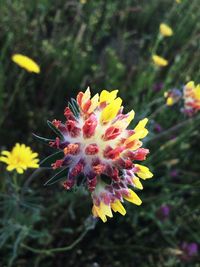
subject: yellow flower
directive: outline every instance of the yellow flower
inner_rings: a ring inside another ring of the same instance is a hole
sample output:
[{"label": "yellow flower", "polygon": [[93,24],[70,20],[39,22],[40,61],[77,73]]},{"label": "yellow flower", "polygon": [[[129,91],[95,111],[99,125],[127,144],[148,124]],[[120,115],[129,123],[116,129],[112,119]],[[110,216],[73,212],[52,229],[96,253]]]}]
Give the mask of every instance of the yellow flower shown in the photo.
[{"label": "yellow flower", "polygon": [[167,60],[164,58],[157,55],[153,55],[152,58],[153,61],[155,65],[159,66],[160,67],[164,67],[168,65],[168,60]]},{"label": "yellow flower", "polygon": [[168,24],[161,23],[160,26],[159,30],[160,30],[161,35],[165,37],[168,37],[173,35],[173,31],[172,28],[167,25]]},{"label": "yellow flower", "polygon": [[7,168],[8,171],[12,171],[15,169],[20,174],[21,174],[28,168],[38,168],[39,166],[38,161],[39,163],[38,154],[39,153],[34,153],[31,149],[31,148],[26,146],[23,144],[21,144],[17,143],[13,148],[11,152],[7,151],[2,151],[1,154],[0,160],[8,165]]},{"label": "yellow flower", "polygon": [[180,4],[182,0],[176,0],[176,3]]},{"label": "yellow flower", "polygon": [[200,84],[195,85],[194,81],[189,81],[184,87],[184,106],[185,112],[191,115],[194,113],[195,113],[200,110]]},{"label": "yellow flower", "polygon": [[172,97],[168,97],[166,101],[166,105],[168,106],[172,106],[174,103],[174,102]]},{"label": "yellow flower", "polygon": [[87,2],[87,0],[80,0],[81,5],[82,4],[86,4]]},{"label": "yellow flower", "polygon": [[175,89],[176,88],[169,90],[170,91],[164,93],[164,97],[166,98],[166,104],[167,106],[171,106],[175,104],[182,98],[182,94],[180,90],[179,89]]},{"label": "yellow flower", "polygon": [[29,72],[40,73],[40,68],[38,64],[30,58],[26,56],[19,54],[14,54],[12,57],[12,61],[14,62],[21,67],[25,69]]}]

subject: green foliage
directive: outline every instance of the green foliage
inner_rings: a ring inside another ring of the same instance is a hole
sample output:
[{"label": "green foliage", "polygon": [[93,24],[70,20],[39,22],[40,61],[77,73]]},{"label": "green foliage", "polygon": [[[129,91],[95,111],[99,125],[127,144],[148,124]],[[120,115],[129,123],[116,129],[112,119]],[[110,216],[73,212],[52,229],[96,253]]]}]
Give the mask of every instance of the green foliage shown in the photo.
[{"label": "green foliage", "polygon": [[[102,266],[181,267],[191,266],[199,267],[199,256],[191,262],[183,263],[178,255],[180,245],[183,241],[200,243],[199,174],[199,156],[200,142],[198,129],[200,125],[199,114],[193,119],[189,119],[180,111],[181,103],[171,108],[164,106],[163,92],[174,87],[181,89],[184,84],[191,79],[200,84],[199,58],[200,46],[199,39],[200,23],[199,0],[182,0],[181,5],[172,0],[154,1],[136,0],[96,1],[88,0],[83,4],[77,0],[68,1],[60,0],[52,2],[47,0],[31,1],[21,0],[1,1],[0,11],[0,142],[1,149],[10,148],[17,142],[23,142],[30,146],[44,158],[53,152],[42,144],[47,144],[53,139],[47,139],[40,136],[49,136],[49,128],[44,126],[46,121],[55,134],[62,136],[59,131],[50,121],[56,118],[63,119],[61,115],[68,100],[75,116],[79,116],[79,108],[73,99],[78,91],[91,86],[92,92],[96,93],[103,89],[119,89],[119,93],[125,102],[125,110],[135,109],[137,117],[135,121],[146,116],[150,119],[149,128],[150,133],[144,143],[151,153],[145,163],[154,172],[154,179],[145,182],[145,190],[138,193],[143,201],[143,205],[139,207],[126,204],[127,214],[124,218],[116,214],[106,225],[91,218],[91,204],[89,194],[82,189],[67,193],[61,185],[62,178],[68,173],[66,169],[52,175],[48,168],[55,159],[60,159],[61,151],[40,162],[45,169],[38,169],[33,175],[28,172],[20,176],[5,171],[5,166],[1,164],[0,205],[0,260],[2,266],[39,266],[43,267],[58,266],[95,267]],[[12,54],[18,52],[29,56],[37,61],[41,67],[41,75],[28,73],[10,61]],[[158,30],[160,22],[167,22],[174,30],[174,36],[159,41]],[[150,55],[155,52],[169,59],[169,66],[162,69],[153,66]],[[157,215],[161,205],[169,205],[171,209],[169,217],[165,220],[160,220]],[[158,92],[153,90],[155,83],[163,82],[163,89]],[[155,129],[155,124],[161,124],[162,132],[158,133]],[[44,187],[43,184],[52,184],[58,182],[52,186]],[[38,139],[41,144],[34,139],[31,133]]]}]

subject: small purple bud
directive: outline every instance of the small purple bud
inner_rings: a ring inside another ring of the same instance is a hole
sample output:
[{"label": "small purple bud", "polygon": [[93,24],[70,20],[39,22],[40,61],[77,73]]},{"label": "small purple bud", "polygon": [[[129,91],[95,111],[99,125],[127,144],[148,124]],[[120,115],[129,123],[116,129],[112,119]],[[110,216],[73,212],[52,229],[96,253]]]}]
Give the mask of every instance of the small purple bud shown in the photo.
[{"label": "small purple bud", "polygon": [[161,125],[157,123],[154,125],[154,131],[158,133],[162,132],[162,130],[163,130]]},{"label": "small purple bud", "polygon": [[176,169],[172,169],[170,172],[170,176],[173,178],[175,178],[179,175],[179,171]]},{"label": "small purple bud", "polygon": [[170,215],[170,211],[171,209],[169,205],[163,205],[157,210],[157,214],[156,212],[158,218],[162,221],[168,219],[169,215]]}]

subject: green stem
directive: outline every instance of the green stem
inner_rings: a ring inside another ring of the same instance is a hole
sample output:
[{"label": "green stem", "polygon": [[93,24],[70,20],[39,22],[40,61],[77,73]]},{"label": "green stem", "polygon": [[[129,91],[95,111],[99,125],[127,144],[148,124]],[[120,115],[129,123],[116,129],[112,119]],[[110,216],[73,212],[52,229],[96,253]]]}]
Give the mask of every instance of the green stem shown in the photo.
[{"label": "green stem", "polygon": [[5,115],[1,117],[0,122],[0,126],[2,125],[5,120],[12,105],[15,100],[16,95],[19,93],[20,89],[21,89],[20,84],[24,77],[25,73],[24,71],[22,72],[21,72],[17,81],[16,84],[14,91],[11,96],[9,100],[6,108],[8,112],[4,114]]},{"label": "green stem", "polygon": [[157,135],[153,137],[148,140],[147,141],[147,142],[152,141],[150,142],[155,141],[156,141],[161,138],[167,136],[172,133],[180,129],[188,124],[190,124],[199,119],[200,119],[200,116],[196,116],[194,119],[194,117],[192,118],[186,119],[188,120],[183,121],[176,125]]},{"label": "green stem", "polygon": [[13,184],[16,191],[17,193],[19,190],[19,188],[17,178],[17,172],[14,172],[13,175]]},{"label": "green stem", "polygon": [[22,243],[21,246],[32,252],[40,254],[46,254],[48,255],[53,253],[60,252],[68,251],[72,249],[79,243],[80,243],[85,236],[88,232],[91,229],[87,228],[86,228],[84,232],[80,234],[80,236],[71,244],[67,246],[63,247],[56,248],[50,249],[37,249],[29,246]]}]

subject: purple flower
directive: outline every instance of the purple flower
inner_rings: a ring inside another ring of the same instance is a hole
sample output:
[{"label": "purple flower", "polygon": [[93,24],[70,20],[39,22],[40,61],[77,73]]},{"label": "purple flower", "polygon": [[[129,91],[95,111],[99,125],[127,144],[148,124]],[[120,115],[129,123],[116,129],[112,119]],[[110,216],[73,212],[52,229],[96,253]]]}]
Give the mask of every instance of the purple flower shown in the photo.
[{"label": "purple flower", "polygon": [[168,218],[170,214],[170,210],[171,210],[170,206],[166,204],[167,205],[162,205],[157,211],[157,216],[160,220],[164,221],[163,220],[169,219]]},{"label": "purple flower", "polygon": [[158,133],[160,133],[162,130],[162,126],[160,124],[156,123],[154,126],[154,131]]},{"label": "purple flower", "polygon": [[187,262],[192,260],[192,259],[198,255],[198,244],[194,242],[192,243],[183,242],[182,244],[181,242],[180,248],[182,252],[181,256],[180,254],[180,259]]}]

